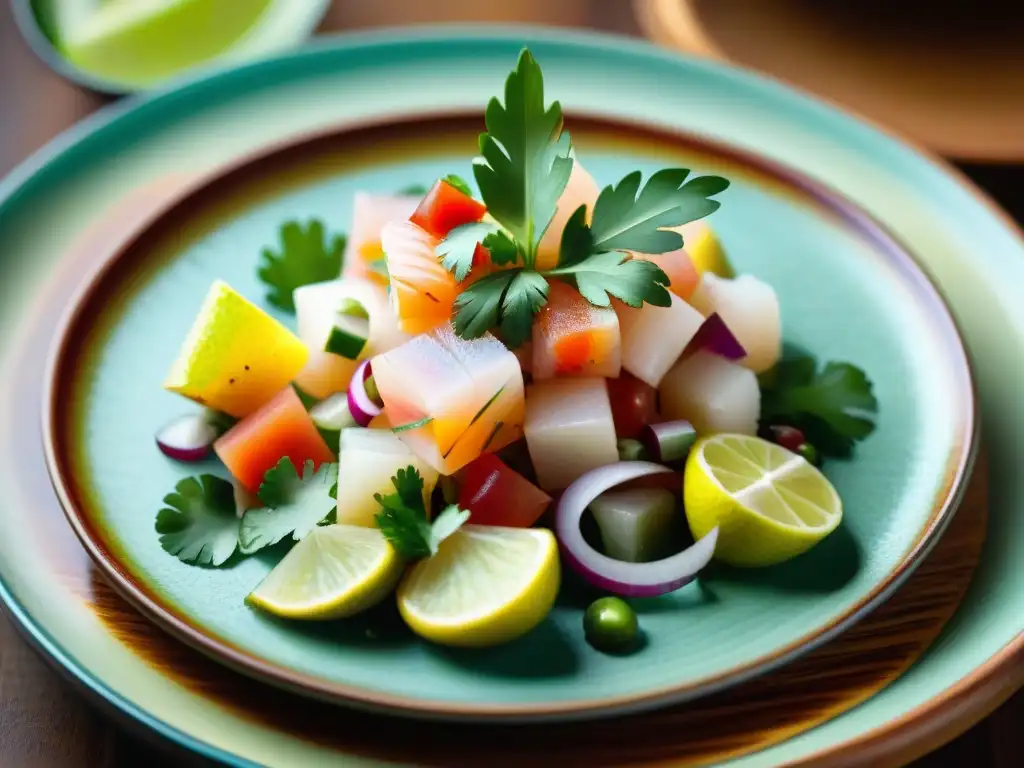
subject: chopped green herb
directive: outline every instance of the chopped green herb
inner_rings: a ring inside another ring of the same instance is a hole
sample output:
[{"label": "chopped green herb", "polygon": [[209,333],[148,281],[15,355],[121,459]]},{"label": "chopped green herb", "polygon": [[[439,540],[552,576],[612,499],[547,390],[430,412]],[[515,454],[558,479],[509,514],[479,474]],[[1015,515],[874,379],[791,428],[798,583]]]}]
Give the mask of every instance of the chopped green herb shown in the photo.
[{"label": "chopped green herb", "polygon": [[799,428],[821,455],[844,457],[851,453],[855,443],[864,439],[874,431],[878,404],[872,390],[872,384],[863,371],[849,363],[829,362],[819,371],[813,356],[803,354],[782,359],[772,374],[763,378],[761,424],[783,424]]},{"label": "chopped green herb", "polygon": [[221,566],[237,551],[240,523],[237,515],[232,483],[207,473],[196,477],[189,477],[178,482],[173,493],[168,494],[163,501],[165,507],[158,512],[155,525],[162,548],[183,562],[204,566]]},{"label": "chopped green herb", "polygon": [[266,299],[273,305],[288,312],[295,312],[293,290],[304,285],[335,279],[340,274],[344,249],[346,240],[344,235],[335,235],[328,239],[323,222],[312,218],[304,228],[298,221],[287,221],[280,228],[280,252],[265,248],[262,252],[262,263],[258,271],[259,277],[268,288]]},{"label": "chopped green herb", "polygon": [[441,542],[457,530],[469,517],[469,512],[460,509],[455,505],[451,505],[441,512],[432,525],[428,520],[423,498],[424,482],[418,471],[411,465],[404,469],[400,469],[392,479],[396,493],[386,495],[376,494],[375,498],[383,509],[376,515],[376,522],[383,534],[401,555],[409,560],[429,557],[436,553]]},{"label": "chopped green herb", "polygon": [[338,464],[324,464],[314,471],[314,461],[306,460],[301,476],[289,458],[283,457],[273,469],[268,470],[257,494],[265,507],[246,511],[242,519],[238,539],[242,552],[248,554],[274,544],[289,536],[296,541],[300,540],[329,516],[336,504],[332,491],[337,481]]},{"label": "chopped green herb", "polygon": [[454,174],[450,174],[442,178],[445,182],[467,196],[472,197],[473,193],[467,181],[460,176]]},{"label": "chopped green herb", "polygon": [[341,315],[335,326],[332,328],[324,347],[324,351],[352,360],[356,360],[366,345],[369,333],[369,322],[364,318],[348,315]]},{"label": "chopped green herb", "polygon": [[418,429],[427,425],[433,421],[433,417],[425,417],[416,421],[393,427],[390,429],[394,433],[399,433]]}]

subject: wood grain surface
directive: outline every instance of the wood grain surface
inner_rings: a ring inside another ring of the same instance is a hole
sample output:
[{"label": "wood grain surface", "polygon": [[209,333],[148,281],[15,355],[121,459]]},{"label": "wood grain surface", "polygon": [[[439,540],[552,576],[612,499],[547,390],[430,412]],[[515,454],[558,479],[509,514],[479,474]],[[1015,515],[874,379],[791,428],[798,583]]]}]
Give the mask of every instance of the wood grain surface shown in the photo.
[{"label": "wood grain surface", "polygon": [[[12,766],[31,768],[91,768],[95,766],[164,766],[192,764],[180,752],[167,752],[165,746],[140,742],[93,708],[28,647],[5,616],[0,616],[0,768]],[[51,73],[31,55],[14,30],[8,3],[0,3],[0,176],[29,153],[104,103],[103,99],[76,89]],[[485,4],[474,2],[436,2],[422,7],[417,18],[411,4],[394,0],[376,0],[372,3],[337,2],[324,28],[338,29],[387,23],[474,18],[491,20],[532,21],[594,27],[637,34],[629,3],[606,0]],[[1024,765],[1024,738],[1018,724],[1024,720],[1024,695],[1018,695],[991,717],[948,746],[919,761],[920,768],[963,766],[982,768],[1008,768]],[[923,613],[936,611],[935,590],[948,599],[955,591],[951,583],[961,576],[975,555],[980,530],[969,515],[959,515],[949,536],[900,594],[914,588],[931,597],[915,602]],[[1024,220],[1024,168],[966,168],[1020,220]],[[775,701],[775,677],[759,682],[764,703]],[[804,704],[823,713],[828,704],[828,690]],[[114,614],[128,610],[110,593],[106,609]],[[890,621],[908,626],[890,603]],[[185,665],[193,670],[210,663],[198,657]],[[825,659],[810,658],[806,674],[813,674],[813,664],[825,664]],[[872,643],[872,633],[863,633],[860,641],[866,650]],[[767,718],[760,726],[767,731],[782,725]],[[985,509],[974,496],[964,509]],[[725,739],[721,746],[725,752],[735,748],[736,743]],[[139,618],[138,632],[155,631]],[[832,653],[827,647],[814,656]],[[881,611],[872,620],[886,619]]]}]

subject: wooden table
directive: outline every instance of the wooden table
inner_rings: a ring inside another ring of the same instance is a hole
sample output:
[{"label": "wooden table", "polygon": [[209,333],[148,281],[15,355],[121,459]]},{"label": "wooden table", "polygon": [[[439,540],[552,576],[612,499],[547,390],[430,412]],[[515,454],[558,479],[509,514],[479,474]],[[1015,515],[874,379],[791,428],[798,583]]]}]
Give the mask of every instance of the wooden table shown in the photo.
[{"label": "wooden table", "polygon": [[[183,764],[183,755],[165,751],[167,747],[140,742],[90,707],[88,703],[32,651],[4,615],[0,614],[0,767],[5,768],[107,768],[115,766],[145,766],[153,768]],[[0,177],[51,138],[104,104],[104,99],[78,89],[55,75],[34,57],[15,30],[8,2],[0,2]],[[504,2],[489,9],[477,0],[451,0],[417,5],[403,0],[376,0],[367,3],[346,1],[333,7],[323,28],[346,29],[392,23],[470,19],[493,21],[526,21],[590,27],[639,35],[630,3],[607,0],[577,0]],[[1024,764],[1024,696],[1022,692],[989,718],[946,747],[918,762],[918,768],[1013,768]],[[1024,222],[1024,167],[981,166],[963,168],[1019,220]]]}]

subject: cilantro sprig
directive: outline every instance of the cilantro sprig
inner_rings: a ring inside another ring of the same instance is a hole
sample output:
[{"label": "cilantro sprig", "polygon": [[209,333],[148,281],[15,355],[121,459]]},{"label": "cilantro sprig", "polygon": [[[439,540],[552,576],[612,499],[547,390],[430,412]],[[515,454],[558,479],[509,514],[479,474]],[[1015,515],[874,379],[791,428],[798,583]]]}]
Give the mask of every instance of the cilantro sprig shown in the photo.
[{"label": "cilantro sprig", "polygon": [[276,543],[289,536],[297,542],[317,526],[329,520],[336,507],[336,501],[331,491],[337,480],[338,464],[322,464],[317,470],[312,460],[306,460],[300,475],[290,459],[284,456],[278,464],[266,472],[257,494],[264,507],[246,511],[242,518],[238,534],[240,549],[245,554],[250,554]]},{"label": "cilantro sprig", "polygon": [[287,221],[281,226],[279,235],[280,247],[276,252],[270,248],[263,248],[258,275],[267,287],[267,301],[280,309],[289,312],[295,312],[293,290],[304,285],[336,279],[340,274],[346,238],[343,234],[327,235],[323,221],[312,219],[304,226],[298,221]]},{"label": "cilantro sprig", "polygon": [[491,264],[509,268],[492,272],[466,287],[456,298],[454,324],[457,335],[471,340],[497,328],[507,345],[515,348],[529,337],[534,316],[547,302],[549,280],[557,279],[574,286],[589,303],[606,308],[613,297],[631,306],[670,304],[669,277],[653,263],[631,258],[628,251],[657,255],[683,247],[683,236],[671,229],[711,214],[721,205],[713,196],[725,190],[730,182],[718,176],[692,176],[689,169],[671,168],[653,173],[642,186],[642,175],[638,170],[602,190],[588,218],[586,205],[573,212],[562,233],[557,266],[544,270],[536,269],[539,245],[553,218],[573,167],[572,148],[559,101],[545,107],[542,71],[528,50],[524,50],[505,84],[504,102],[492,98],[485,112],[486,132],[480,136],[480,156],[474,162],[474,175],[492,221],[467,224],[452,231],[436,250],[444,266],[461,282],[473,269],[477,243],[489,251]]},{"label": "cilantro sprig", "polygon": [[375,494],[375,498],[382,508],[375,518],[378,527],[399,554],[410,560],[429,557],[436,553],[441,542],[452,534],[468,520],[470,513],[453,504],[445,508],[432,523],[428,519],[423,496],[424,482],[422,477],[413,465],[403,468],[391,479],[396,492],[388,495]]},{"label": "cilantro sprig", "polygon": [[175,491],[164,497],[164,507],[158,513],[155,526],[162,548],[183,562],[201,566],[221,566],[234,554],[238,546],[240,521],[237,515],[233,487],[230,482],[210,474],[203,474],[197,477],[187,477],[176,484]]},{"label": "cilantro sprig", "polygon": [[819,369],[814,357],[805,353],[787,355],[762,381],[761,425],[784,424],[799,428],[821,454],[836,457],[850,456],[856,442],[863,440],[873,432],[878,405],[871,382],[863,371],[850,363],[829,362]]}]

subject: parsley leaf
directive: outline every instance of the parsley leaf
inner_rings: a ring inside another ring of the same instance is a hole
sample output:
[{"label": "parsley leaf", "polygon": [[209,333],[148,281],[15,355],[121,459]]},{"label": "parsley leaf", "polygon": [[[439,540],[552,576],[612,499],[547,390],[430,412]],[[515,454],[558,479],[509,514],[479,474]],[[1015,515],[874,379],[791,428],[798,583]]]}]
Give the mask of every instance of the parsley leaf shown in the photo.
[{"label": "parsley leaf", "polygon": [[481,337],[489,330],[500,323],[502,301],[511,283],[521,271],[517,268],[495,272],[485,276],[468,287],[457,296],[454,302],[455,315],[453,321],[457,335],[464,339],[473,339]]},{"label": "parsley leaf", "polygon": [[472,191],[467,181],[461,177],[455,174],[450,174],[442,178],[442,180],[467,196],[472,197],[473,195]]},{"label": "parsley leaf", "polygon": [[441,542],[457,530],[469,517],[470,512],[459,509],[456,505],[451,505],[441,512],[432,525],[428,520],[423,498],[424,481],[418,471],[412,465],[399,470],[392,480],[396,493],[386,495],[376,494],[375,498],[382,508],[375,518],[379,528],[399,554],[410,560],[427,557],[435,554]]},{"label": "parsley leaf", "polygon": [[214,475],[204,474],[197,477],[184,478],[176,486],[174,492],[165,496],[163,502],[166,506],[158,512],[155,525],[162,548],[183,562],[204,566],[221,566],[232,556],[237,548],[240,522],[237,516],[233,487],[231,483]]},{"label": "parsley leaf", "polygon": [[313,460],[306,460],[301,476],[289,458],[283,457],[273,469],[268,470],[257,494],[265,507],[246,511],[242,519],[238,537],[242,552],[249,554],[276,543],[289,535],[296,541],[300,540],[328,516],[337,503],[330,492],[337,479],[337,464],[323,464],[315,472]]},{"label": "parsley leaf", "polygon": [[473,163],[474,176],[490,214],[509,231],[522,250],[524,263],[528,268],[534,264],[538,244],[555,213],[557,201],[568,181],[573,162],[570,156],[570,135],[564,131],[561,106],[557,101],[545,110],[542,72],[528,49],[520,53],[516,68],[506,79],[504,105],[496,98],[492,98],[485,111],[486,132],[481,134],[479,143],[481,156]]},{"label": "parsley leaf", "polygon": [[864,439],[873,432],[878,405],[869,379],[862,370],[848,363],[829,362],[819,371],[813,356],[802,355],[782,360],[767,382],[762,385],[762,424],[785,424],[799,428],[810,442],[824,455],[843,457],[850,455],[856,442]]},{"label": "parsley leaf", "polygon": [[627,254],[617,251],[606,253],[599,253],[572,264],[551,270],[544,274],[570,279],[585,299],[595,306],[606,307],[610,306],[612,295],[631,307],[639,307],[645,302],[657,306],[666,307],[671,305],[671,296],[665,287],[670,283],[667,275],[655,264],[648,261],[633,259]]},{"label": "parsley leaf", "polygon": [[483,246],[488,250],[491,263],[500,266],[515,264],[519,256],[519,252],[515,241],[511,239],[507,233],[499,229],[486,235],[482,242]]},{"label": "parsley leaf", "polygon": [[558,266],[565,267],[578,263],[595,252],[593,234],[586,220],[586,205],[581,205],[570,217],[564,228],[560,245]]},{"label": "parsley leaf", "polygon": [[533,317],[547,302],[549,287],[546,279],[538,273],[530,271],[518,271],[510,283],[502,299],[500,324],[502,339],[509,348],[515,349],[531,337]]},{"label": "parsley leaf", "polygon": [[689,169],[663,169],[651,175],[644,187],[640,190],[641,171],[630,173],[616,185],[610,185],[601,192],[594,206],[590,228],[592,233],[594,251],[628,250],[654,254],[668,252],[683,247],[683,238],[678,232],[668,231],[661,228],[679,226],[709,215],[720,207],[720,201],[709,199],[713,195],[723,191],[730,185],[726,179],[715,176],[700,176],[685,182],[690,173]]},{"label": "parsley leaf", "polygon": [[280,251],[276,253],[268,247],[262,250],[262,263],[258,271],[259,278],[268,286],[267,300],[276,307],[289,312],[294,312],[293,290],[304,285],[336,279],[340,273],[346,239],[344,235],[335,235],[328,240],[323,222],[312,218],[305,227],[296,221],[288,221],[280,227]]},{"label": "parsley leaf", "polygon": [[471,270],[477,245],[499,229],[496,224],[485,222],[473,222],[456,227],[435,247],[435,254],[441,258],[442,265],[460,282],[466,278]]}]

